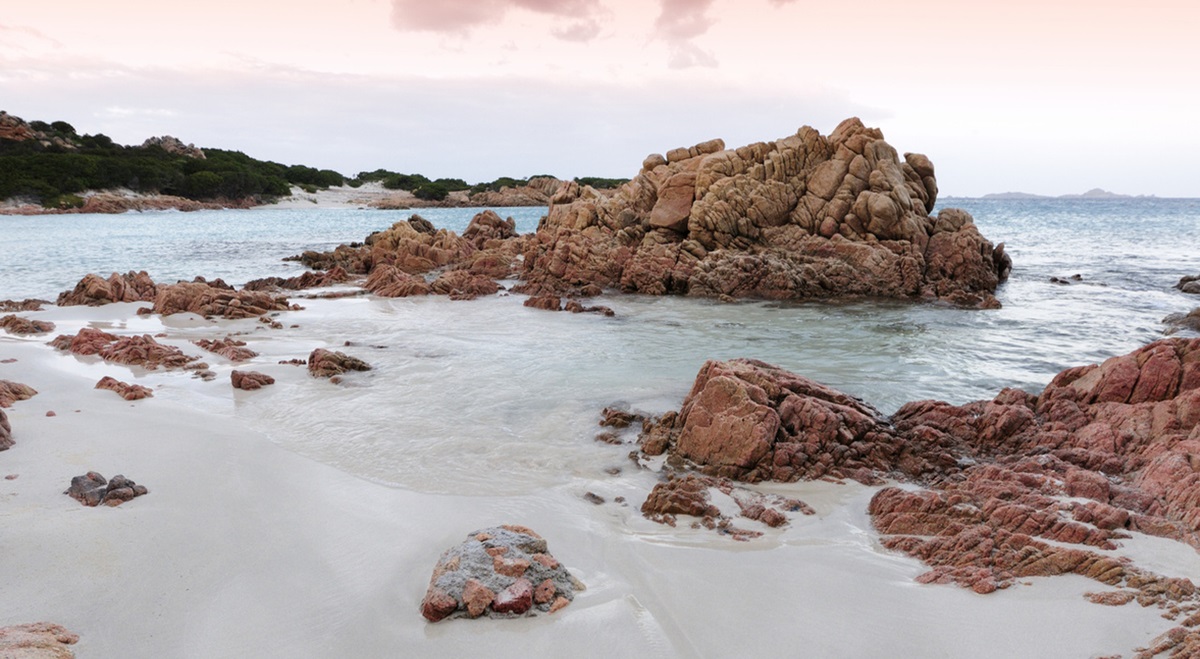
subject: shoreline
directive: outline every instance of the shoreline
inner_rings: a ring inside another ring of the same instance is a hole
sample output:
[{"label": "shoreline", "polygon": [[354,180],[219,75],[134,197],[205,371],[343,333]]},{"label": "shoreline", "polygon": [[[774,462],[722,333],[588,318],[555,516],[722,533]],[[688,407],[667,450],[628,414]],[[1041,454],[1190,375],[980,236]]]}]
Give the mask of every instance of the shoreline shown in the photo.
[{"label": "shoreline", "polygon": [[[499,495],[469,484],[457,494],[378,484],[294,453],[253,427],[254,399],[276,393],[232,391],[225,359],[201,352],[220,376],[204,383],[183,372],[150,372],[53,351],[42,337],[20,338],[0,333],[0,352],[18,361],[0,365],[0,378],[26,382],[41,393],[8,409],[17,445],[0,454],[0,473],[19,477],[0,481],[0,521],[21,533],[0,538],[7,579],[0,586],[0,626],[48,619],[80,635],[78,656],[112,656],[135,649],[146,656],[382,656],[402,647],[409,656],[462,656],[486,647],[495,656],[528,656],[530,651],[601,658],[617,652],[651,656],[789,656],[798,647],[823,656],[1014,656],[1125,653],[1171,627],[1155,607],[1109,607],[1088,603],[1081,595],[1099,585],[1080,577],[1035,578],[985,596],[951,585],[918,585],[913,579],[928,568],[914,559],[884,550],[865,510],[875,487],[819,482],[767,485],[763,489],[801,498],[818,511],[746,544],[699,529],[664,527],[642,518],[634,506],[594,506],[578,499],[584,489],[633,498],[655,479],[644,471],[601,481],[588,472],[555,474],[546,486],[529,484]],[[471,531],[498,523],[525,524],[547,537],[551,551],[589,588],[559,614],[522,619],[424,623],[418,607],[436,557]],[[164,343],[182,345],[204,331],[216,336],[252,325],[254,321],[207,322],[191,316],[137,316],[137,302],[94,307],[55,307],[22,315],[56,322],[60,334],[93,325],[118,334],[167,333]],[[148,487],[151,493],[116,508],[87,509],[61,493],[72,476],[94,469],[109,477],[121,473]],[[333,388],[295,368],[272,363],[280,354],[265,354],[241,366],[276,375],[280,387]],[[100,372],[155,387],[156,397],[132,403],[92,387]],[[1140,536],[1134,548],[1183,573],[1200,568],[1200,560]],[[370,305],[307,301],[310,310],[283,312],[285,326],[323,308],[352,318]],[[266,332],[255,337],[282,350],[305,351],[313,340]]]}]

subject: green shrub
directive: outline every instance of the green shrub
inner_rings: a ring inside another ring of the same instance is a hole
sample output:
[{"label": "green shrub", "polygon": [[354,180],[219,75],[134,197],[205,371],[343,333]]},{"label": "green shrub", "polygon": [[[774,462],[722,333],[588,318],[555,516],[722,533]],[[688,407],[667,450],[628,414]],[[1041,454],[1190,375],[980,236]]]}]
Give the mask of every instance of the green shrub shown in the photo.
[{"label": "green shrub", "polygon": [[424,200],[440,201],[445,199],[448,195],[449,191],[444,185],[436,182],[432,182],[421,185],[412,192],[418,198]]}]

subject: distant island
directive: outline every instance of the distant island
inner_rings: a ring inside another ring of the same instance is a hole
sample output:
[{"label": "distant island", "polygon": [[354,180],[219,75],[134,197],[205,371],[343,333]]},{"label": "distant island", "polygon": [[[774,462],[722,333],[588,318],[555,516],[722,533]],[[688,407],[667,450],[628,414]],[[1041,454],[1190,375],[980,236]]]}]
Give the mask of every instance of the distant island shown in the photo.
[{"label": "distant island", "polygon": [[980,198],[991,200],[1013,200],[1036,199],[1095,199],[1099,200],[1120,199],[1155,198],[1155,195],[1128,195],[1115,193],[1098,188],[1094,188],[1081,194],[1067,194],[1055,196],[1041,195],[1023,192],[1009,192],[985,194]]}]

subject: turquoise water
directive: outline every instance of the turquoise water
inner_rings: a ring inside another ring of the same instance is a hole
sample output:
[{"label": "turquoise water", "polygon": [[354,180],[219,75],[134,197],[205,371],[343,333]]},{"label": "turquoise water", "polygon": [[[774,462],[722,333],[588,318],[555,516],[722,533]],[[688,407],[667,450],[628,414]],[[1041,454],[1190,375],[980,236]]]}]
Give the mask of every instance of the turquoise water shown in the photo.
[{"label": "turquoise water", "polygon": [[[315,347],[335,347],[363,357],[377,368],[343,388],[316,385],[297,375],[238,403],[235,413],[290,449],[379,482],[439,492],[484,487],[521,493],[583,475],[592,478],[627,452],[593,442],[599,410],[617,401],[651,413],[676,408],[705,360],[748,356],[772,362],[865,399],[887,414],[909,400],[935,398],[960,403],[994,396],[1002,386],[1037,391],[1063,368],[1120,355],[1164,335],[1163,316],[1200,306],[1200,299],[1172,289],[1183,274],[1200,274],[1200,200],[1038,201],[950,200],[971,212],[985,237],[1005,244],[1015,263],[1011,278],[997,293],[1004,307],[994,311],[963,310],[928,304],[885,301],[782,303],[754,301],[725,304],[708,300],[612,295],[596,300],[616,310],[615,318],[542,312],[522,307],[523,296],[506,294],[459,303],[444,298],[301,300],[307,309],[283,314],[284,331],[252,334],[251,345],[263,355],[249,366],[282,377],[294,372],[277,361],[305,357]],[[368,210],[255,210],[96,216],[0,217],[4,261],[0,265],[0,298],[53,297],[87,273],[146,269],[158,281],[218,276],[235,285],[261,276],[298,274],[300,265],[279,261],[284,256],[358,240],[412,214]],[[226,396],[228,365],[213,359],[218,383],[170,380],[154,395],[208,406]],[[436,225],[462,231],[476,209],[421,210]],[[169,323],[174,338],[219,338],[229,330],[220,327]],[[524,231],[533,231],[544,208],[502,209]],[[1075,276],[1082,278],[1065,286],[1050,281]]]}]

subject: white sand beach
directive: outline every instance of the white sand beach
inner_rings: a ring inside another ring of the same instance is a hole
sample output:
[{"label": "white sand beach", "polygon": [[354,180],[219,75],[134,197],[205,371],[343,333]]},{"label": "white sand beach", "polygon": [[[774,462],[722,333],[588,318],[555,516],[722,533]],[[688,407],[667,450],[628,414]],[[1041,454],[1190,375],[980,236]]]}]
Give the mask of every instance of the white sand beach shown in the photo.
[{"label": "white sand beach", "polygon": [[[58,323],[57,334],[92,325],[115,333],[167,333],[159,340],[203,356],[219,377],[206,383],[185,372],[148,372],[57,352],[41,337],[0,336],[1,378],[31,384],[40,394],[8,409],[16,445],[0,455],[0,490],[0,626],[41,620],[56,622],[79,634],[78,657],[451,657],[455,656],[698,657],[1084,657],[1127,654],[1172,626],[1156,608],[1096,606],[1081,595],[1106,588],[1081,577],[1037,578],[989,595],[913,582],[926,569],[916,560],[881,549],[865,510],[874,488],[822,482],[770,486],[770,490],[800,498],[818,511],[778,530],[743,521],[766,535],[745,544],[703,529],[661,526],[642,518],[637,509],[655,477],[626,463],[622,477],[604,475],[620,448],[587,465],[589,446],[579,467],[530,484],[526,470],[478,474],[478,459],[441,467],[437,486],[405,488],[372,482],[283,448],[275,442],[253,399],[294,395],[335,398],[356,387],[353,376],[342,386],[310,378],[303,369],[276,363],[323,345],[316,319],[335,316],[353,324],[390,303],[359,300],[303,300],[307,308],[278,318],[290,330],[254,332],[255,321],[212,322],[189,316],[136,316],[137,304],[56,308],[24,315]],[[550,551],[589,587],[560,613],[523,619],[424,621],[418,609],[437,556],[475,529],[503,523],[527,524],[548,539]],[[229,386],[230,362],[192,346],[187,339],[244,330],[260,357],[237,367],[271,373],[279,383],[251,393]],[[71,478],[93,469],[108,477],[120,473],[148,487],[149,494],[114,508],[87,508],[63,494]],[[1139,564],[1183,577],[1200,571],[1196,553],[1174,543],[1135,538],[1120,551],[1139,551]],[[102,374],[153,387],[155,397],[131,403],[92,387]],[[354,419],[331,417],[312,425],[312,433],[344,432]],[[599,507],[580,500],[586,490],[606,498]],[[407,420],[395,418],[393,432],[404,434]],[[568,314],[561,322],[588,322]]]}]

